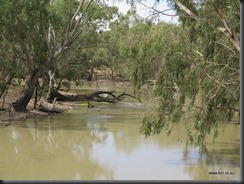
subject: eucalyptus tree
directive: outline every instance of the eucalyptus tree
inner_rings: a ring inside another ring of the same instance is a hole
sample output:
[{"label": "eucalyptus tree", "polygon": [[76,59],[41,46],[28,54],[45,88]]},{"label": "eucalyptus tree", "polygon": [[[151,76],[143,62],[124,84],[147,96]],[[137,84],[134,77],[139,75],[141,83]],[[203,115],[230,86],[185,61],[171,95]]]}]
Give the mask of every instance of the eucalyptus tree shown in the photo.
[{"label": "eucalyptus tree", "polygon": [[163,25],[157,26],[151,21],[145,20],[141,17],[137,15],[135,11],[129,11],[126,15],[118,17],[120,18],[111,24],[111,28],[110,39],[115,41],[116,45],[111,51],[111,55],[117,55],[117,57],[114,57],[114,66],[120,66],[119,70],[120,69],[125,76],[129,78],[133,85],[135,94],[140,95],[139,90],[146,80],[151,79],[155,79],[159,66],[161,62],[161,58],[157,57],[159,53],[158,52],[158,43],[155,43],[155,40],[159,40],[160,36],[162,36],[164,30],[160,30]]},{"label": "eucalyptus tree", "polygon": [[[15,1],[11,0],[9,1],[1,1],[1,24],[6,28],[2,31],[2,35],[14,49],[19,53],[21,53],[21,61],[24,66],[26,74],[26,81],[24,90],[20,96],[13,105],[16,111],[25,111],[28,104],[31,99],[39,77],[41,77],[51,69],[56,66],[58,62],[72,50],[73,54],[78,49],[84,47],[87,42],[83,43],[82,37],[81,35],[90,27],[95,24],[102,23],[105,16],[99,18],[100,14],[96,12],[106,8],[101,1],[91,0],[85,0],[79,1],[73,0],[39,0],[35,1],[25,0]],[[102,13],[106,12],[104,9]]]},{"label": "eucalyptus tree", "polygon": [[120,77],[127,78],[130,76],[128,71],[128,67],[126,67],[126,58],[123,57],[120,53],[120,46],[127,33],[129,29],[129,24],[128,15],[124,15],[120,13],[117,18],[111,21],[110,20],[109,26],[107,30],[103,32],[102,37],[102,38],[107,49],[106,50],[105,57],[107,61],[108,68],[109,68],[111,72],[110,74],[113,79],[115,73],[120,75]]},{"label": "eucalyptus tree", "polygon": [[[103,31],[108,27],[108,22],[116,16],[118,10],[117,7],[112,7],[108,6],[101,1],[101,2],[95,4],[91,4],[87,12],[87,18],[88,20],[85,27],[80,35],[76,40],[70,47],[69,51],[63,54],[62,56],[52,69],[52,74],[55,74],[54,77],[56,85],[54,89],[57,90],[61,87],[61,83],[69,86],[70,81],[74,81],[78,85],[80,81],[84,79],[91,80],[93,76],[95,68],[99,68],[107,64],[107,62],[104,56],[104,50],[106,46],[103,37]],[[64,79],[69,82],[62,82]]]},{"label": "eucalyptus tree", "polygon": [[[240,123],[240,62],[238,36],[240,24],[238,14],[240,4],[235,1],[197,1],[187,1],[187,5],[193,14],[189,13],[190,17],[181,15],[180,20],[184,29],[188,35],[183,36],[178,38],[178,44],[172,47],[172,51],[166,54],[165,63],[155,89],[155,94],[159,99],[158,115],[150,120],[146,117],[143,122],[141,130],[147,135],[157,133],[164,129],[170,132],[173,125],[181,120],[185,123],[188,134],[187,144],[200,146],[200,151],[206,152],[206,137],[210,132],[214,132],[214,139],[218,134],[218,127],[224,124],[235,122]],[[224,15],[223,11],[231,21],[233,27],[226,23],[227,18],[222,19]],[[178,14],[182,14],[184,10],[180,9],[176,5]],[[175,85],[177,88],[177,94],[173,89]]]},{"label": "eucalyptus tree", "polygon": [[[24,71],[23,68],[21,64],[21,54],[14,48],[12,44],[11,45],[5,36],[5,34],[8,30],[5,23],[6,21],[10,21],[3,15],[5,14],[1,14],[0,21],[1,26],[0,27],[0,77],[0,98],[3,97],[4,99],[4,95],[7,93],[8,87],[11,83],[13,78],[17,76],[22,79]],[[3,12],[5,7],[1,5],[0,10],[0,12]]]},{"label": "eucalyptus tree", "polygon": [[[0,99],[5,92],[13,77],[13,73],[15,72],[14,67],[12,67],[12,64],[15,62],[11,62],[14,60],[14,57],[11,57],[10,49],[4,41],[2,37],[0,39],[0,66],[1,64],[0,73]],[[10,62],[5,62],[6,59],[10,60]]]},{"label": "eucalyptus tree", "polygon": [[[187,130],[188,134],[186,145],[192,145],[197,146],[202,153],[207,150],[207,146],[206,138],[208,134],[213,133],[213,140],[217,137],[220,126],[232,123],[240,124],[240,19],[240,2],[236,0],[232,1],[228,0],[224,1],[200,0],[168,0],[168,5],[174,9],[179,17],[178,32],[170,31],[161,38],[162,46],[162,51],[161,56],[163,61],[154,91],[155,93],[155,98],[153,103],[156,109],[151,111],[146,114],[141,125],[141,132],[147,136],[158,134],[163,131],[169,134],[175,125],[181,122]],[[137,0],[131,0],[132,3],[140,3],[143,1]],[[156,6],[151,9],[157,11]],[[137,70],[142,67],[138,65]],[[155,0],[156,3],[161,0]]]},{"label": "eucalyptus tree", "polygon": [[20,60],[18,55],[19,54],[15,52],[4,38],[2,35],[0,38],[0,82],[0,98],[2,98],[3,100],[2,108],[4,108],[4,99],[5,95],[7,94],[9,85],[11,84],[13,79],[17,76],[20,78],[22,77],[23,68],[20,62],[18,61]]}]

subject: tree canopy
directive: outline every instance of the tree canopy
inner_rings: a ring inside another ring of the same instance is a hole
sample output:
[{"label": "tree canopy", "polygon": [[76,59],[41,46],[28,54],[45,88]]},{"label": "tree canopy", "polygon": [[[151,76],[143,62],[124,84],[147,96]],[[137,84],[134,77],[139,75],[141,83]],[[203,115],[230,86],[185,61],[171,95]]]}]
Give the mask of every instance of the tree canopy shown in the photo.
[{"label": "tree canopy", "polygon": [[96,45],[97,30],[103,26],[105,26],[117,11],[117,7],[109,7],[101,1],[86,0],[80,1],[73,1],[39,0],[37,1],[2,1],[0,11],[2,16],[1,19],[1,30],[2,44],[9,45],[6,49],[12,49],[16,56],[20,61],[24,69],[22,74],[25,79],[26,77],[26,85],[21,96],[15,101],[14,106],[15,110],[20,111],[26,110],[26,108],[33,94],[35,88],[40,77],[44,78],[51,69],[54,73],[58,69],[68,65],[70,60],[74,57],[79,50],[92,45]]},{"label": "tree canopy", "polygon": [[[218,127],[228,123],[240,123],[240,42],[239,38],[240,28],[240,3],[236,1],[230,1],[194,0],[190,1],[180,0],[168,0],[168,4],[175,9],[176,13],[179,17],[179,24],[160,36],[159,40],[154,39],[154,43],[158,43],[160,47],[159,51],[154,47],[151,52],[147,49],[150,53],[161,58],[162,62],[154,91],[155,95],[154,104],[157,104],[155,109],[147,113],[141,125],[141,132],[147,136],[157,134],[164,130],[169,134],[177,123],[183,123],[188,132],[187,145],[199,146],[201,152],[206,152],[206,137],[210,132],[214,132],[214,139],[218,133]],[[137,65],[135,72],[143,66]],[[136,0],[132,3],[140,3],[140,0]],[[148,44],[144,41],[142,48]],[[145,51],[142,53],[148,55]],[[158,53],[153,53],[154,50]],[[149,68],[146,63],[146,68]]]}]

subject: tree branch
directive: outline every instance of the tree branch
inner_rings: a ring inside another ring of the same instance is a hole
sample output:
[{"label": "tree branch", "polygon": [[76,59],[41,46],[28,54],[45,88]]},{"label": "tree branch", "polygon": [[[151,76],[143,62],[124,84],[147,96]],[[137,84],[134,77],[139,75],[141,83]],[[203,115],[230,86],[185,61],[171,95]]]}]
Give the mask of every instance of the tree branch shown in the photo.
[{"label": "tree branch", "polygon": [[219,7],[215,7],[214,5],[214,7],[219,17],[223,23],[224,24],[224,28],[220,27],[219,26],[218,30],[224,33],[230,40],[236,49],[240,52],[240,39],[239,37],[234,31],[230,25],[229,21],[226,17],[225,15]]},{"label": "tree branch", "polygon": [[177,0],[173,0],[180,9],[189,15],[197,21],[200,21],[200,17],[195,14],[180,2]]}]

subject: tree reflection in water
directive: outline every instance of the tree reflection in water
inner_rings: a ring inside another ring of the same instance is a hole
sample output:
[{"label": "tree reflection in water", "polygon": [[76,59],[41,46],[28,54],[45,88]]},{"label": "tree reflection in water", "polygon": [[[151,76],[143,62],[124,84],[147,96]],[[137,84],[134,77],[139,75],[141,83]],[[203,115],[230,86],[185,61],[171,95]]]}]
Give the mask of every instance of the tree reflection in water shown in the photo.
[{"label": "tree reflection in water", "polygon": [[[136,105],[127,107],[125,103],[115,105],[111,105],[100,111],[94,111],[86,109],[74,109],[61,115],[34,118],[23,121],[16,122],[11,126],[0,129],[0,147],[5,149],[0,149],[0,156],[5,159],[0,159],[0,178],[7,179],[56,179],[60,180],[65,179],[123,179],[192,179],[196,180],[219,179],[238,179],[240,176],[240,135],[235,127],[229,125],[225,132],[221,132],[214,145],[209,144],[209,154],[203,157],[200,156],[197,149],[190,148],[189,151],[184,151],[184,141],[178,144],[177,140],[185,140],[186,135],[181,125],[176,126],[170,136],[162,133],[160,135],[146,138],[139,133],[139,124],[143,114],[143,109],[135,109]],[[216,176],[207,174],[210,171],[228,171],[236,172],[234,176]]]},{"label": "tree reflection in water", "polygon": [[[189,151],[185,150],[184,153],[184,160],[186,164],[185,171],[191,175],[194,180],[240,180],[240,131],[239,127],[235,127],[235,125],[229,125],[223,132],[222,130],[214,143],[209,143],[208,150],[208,155],[201,155],[197,153],[197,150],[193,150]],[[208,172],[217,172],[217,174],[211,174]],[[194,153],[199,156],[194,158]],[[230,172],[236,173],[233,176]]]},{"label": "tree reflection in water", "polygon": [[[85,131],[85,125],[80,123],[73,122],[69,125],[60,120],[58,124],[52,121],[58,117],[51,116],[49,117],[42,117],[30,119],[24,123],[23,121],[14,124],[4,131],[7,135],[3,135],[5,144],[5,149],[1,156],[4,156],[4,161],[1,161],[2,166],[6,165],[6,168],[3,175],[5,179],[83,179],[95,179],[93,178],[102,179],[113,179],[113,169],[99,164],[92,156],[92,145],[103,142],[106,138],[106,132],[97,134],[92,131]],[[11,165],[15,163],[17,164],[17,166]],[[8,172],[12,174],[5,174]]]}]

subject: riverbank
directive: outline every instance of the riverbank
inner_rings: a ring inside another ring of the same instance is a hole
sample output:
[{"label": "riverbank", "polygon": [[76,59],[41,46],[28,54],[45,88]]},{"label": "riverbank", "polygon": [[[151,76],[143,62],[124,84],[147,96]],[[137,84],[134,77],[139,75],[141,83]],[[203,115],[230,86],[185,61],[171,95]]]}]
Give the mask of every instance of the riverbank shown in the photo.
[{"label": "riverbank", "polygon": [[[14,120],[18,120],[25,119],[30,117],[39,116],[44,116],[49,115],[49,113],[41,111],[37,109],[34,109],[34,100],[32,99],[29,103],[27,107],[27,111],[25,112],[17,112],[12,109],[14,108],[10,108],[12,103],[16,101],[17,97],[20,95],[22,88],[21,86],[9,86],[8,92],[5,96],[5,97],[0,99],[0,124],[4,124],[8,125],[12,123]],[[61,111],[65,111],[73,108],[76,103],[77,102],[57,102],[54,104],[49,103],[43,98],[42,98],[38,101],[38,105],[42,105],[51,109],[53,108],[57,109]]]},{"label": "riverbank", "polygon": [[[27,108],[28,111],[24,112],[17,112],[12,109],[8,109],[14,101],[15,102],[21,93],[23,86],[9,86],[8,92],[7,93],[3,99],[3,96],[0,100],[0,124],[11,124],[12,121],[17,120],[24,119],[35,116],[44,116],[49,115],[49,113],[40,111],[41,110],[34,109],[34,99],[31,100],[28,105]],[[105,91],[110,90],[114,91],[120,90],[124,91],[125,89],[127,93],[131,93],[132,95],[132,89],[130,83],[127,81],[105,80],[97,80],[95,81],[83,81],[81,85],[77,86],[73,86],[69,92],[66,92],[62,91],[63,94],[74,95],[76,95],[82,91],[84,94],[91,93],[89,92],[94,92],[94,90],[103,90]],[[57,101],[55,104],[55,109],[57,109],[61,111],[65,111],[71,109],[78,103],[81,103],[76,101],[70,102],[63,102]],[[48,103],[45,98],[41,98],[38,102],[37,105],[42,105],[45,107],[49,107],[47,108],[52,109],[54,108],[54,104]],[[82,90],[85,85],[85,89],[83,91]]]}]

